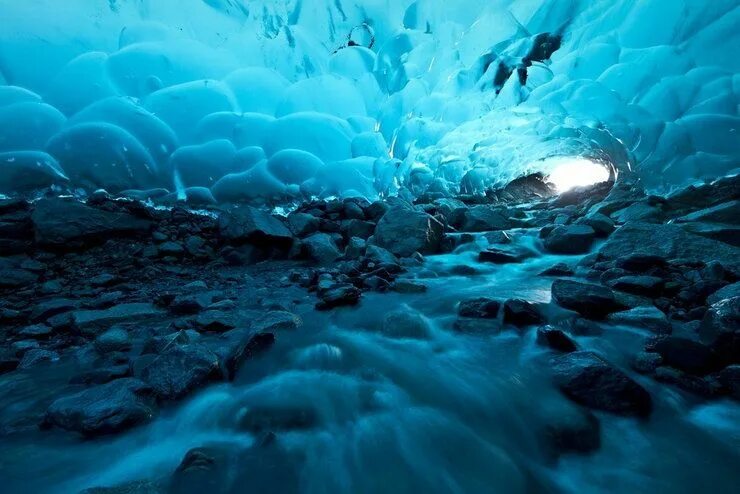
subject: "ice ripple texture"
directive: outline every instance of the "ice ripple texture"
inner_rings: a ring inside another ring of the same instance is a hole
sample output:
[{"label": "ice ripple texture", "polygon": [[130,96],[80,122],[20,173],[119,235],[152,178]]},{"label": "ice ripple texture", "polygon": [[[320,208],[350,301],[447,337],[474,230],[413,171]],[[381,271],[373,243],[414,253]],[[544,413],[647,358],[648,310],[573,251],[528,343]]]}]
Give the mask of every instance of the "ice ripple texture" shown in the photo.
[{"label": "ice ripple texture", "polygon": [[667,189],[736,172],[740,156],[738,121],[740,10],[735,0],[458,0],[443,2],[432,0],[112,0],[103,3],[84,0],[17,2],[0,1],[0,193],[22,192],[54,184],[115,192],[208,187],[218,201],[280,202],[309,197],[393,195],[403,188],[414,194],[477,192],[533,171],[549,172],[547,157],[576,155],[609,162],[621,170],[637,172],[648,188]]}]

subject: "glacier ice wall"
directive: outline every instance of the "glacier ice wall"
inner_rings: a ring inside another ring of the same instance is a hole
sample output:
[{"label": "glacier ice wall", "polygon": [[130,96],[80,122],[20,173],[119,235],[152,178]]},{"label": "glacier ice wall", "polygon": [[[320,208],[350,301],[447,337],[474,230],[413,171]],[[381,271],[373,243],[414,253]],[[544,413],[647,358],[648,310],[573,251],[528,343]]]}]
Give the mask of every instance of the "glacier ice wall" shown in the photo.
[{"label": "glacier ice wall", "polygon": [[206,187],[221,201],[280,201],[298,197],[394,194],[402,187],[417,193],[477,192],[533,171],[548,172],[548,157],[584,156],[635,172],[649,188],[663,189],[737,172],[740,153],[738,122],[740,7],[735,0],[213,0],[0,0],[0,193],[20,192],[54,184],[81,189],[176,191],[179,195]]}]

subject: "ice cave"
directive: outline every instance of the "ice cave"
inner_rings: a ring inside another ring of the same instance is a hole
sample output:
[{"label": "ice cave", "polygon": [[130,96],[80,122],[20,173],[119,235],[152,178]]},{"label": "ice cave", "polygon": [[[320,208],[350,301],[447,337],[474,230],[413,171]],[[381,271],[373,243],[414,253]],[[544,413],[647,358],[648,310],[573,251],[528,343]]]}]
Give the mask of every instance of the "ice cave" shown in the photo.
[{"label": "ice cave", "polygon": [[0,0],[0,492],[11,494],[383,494],[430,493],[489,494],[735,494],[740,484],[740,4],[737,0]]}]

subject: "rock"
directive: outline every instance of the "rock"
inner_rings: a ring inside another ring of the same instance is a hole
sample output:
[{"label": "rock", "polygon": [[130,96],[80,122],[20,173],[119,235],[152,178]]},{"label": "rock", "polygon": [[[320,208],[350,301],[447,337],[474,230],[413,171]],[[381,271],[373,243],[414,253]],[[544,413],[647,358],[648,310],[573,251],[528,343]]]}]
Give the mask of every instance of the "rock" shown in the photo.
[{"label": "rock", "polygon": [[128,332],[124,328],[118,327],[112,327],[95,338],[94,345],[97,351],[102,354],[127,350],[132,346]]},{"label": "rock", "polygon": [[120,282],[120,278],[116,276],[109,273],[102,273],[86,281],[90,286],[95,287],[105,287],[113,285]]},{"label": "rock", "polygon": [[675,223],[696,222],[702,222],[717,223],[732,224],[736,225],[740,223],[740,200],[733,200],[716,205],[708,208],[702,209],[681,217],[675,219]]},{"label": "rock", "polygon": [[318,231],[320,223],[318,218],[310,214],[297,212],[294,212],[288,215],[287,220],[288,226],[293,234],[301,238],[312,234]]},{"label": "rock", "polygon": [[395,280],[391,285],[391,289],[399,293],[406,294],[414,294],[423,293],[427,291],[427,286],[423,284],[414,281],[406,280]]},{"label": "rock", "polygon": [[39,277],[37,274],[27,270],[8,267],[0,267],[0,289],[11,289],[24,287],[36,283]]},{"label": "rock", "polygon": [[612,291],[608,288],[598,285],[578,282],[570,280],[555,280],[552,286],[552,297],[561,306],[579,313],[590,318],[599,319],[619,310],[622,308],[616,300]]},{"label": "rock", "polygon": [[181,315],[185,315],[196,314],[208,308],[213,302],[215,292],[202,291],[198,293],[190,293],[176,296],[169,305],[168,310],[174,314]]},{"label": "rock", "polygon": [[77,375],[73,377],[70,381],[71,384],[83,384],[87,385],[108,383],[116,379],[127,377],[130,375],[130,370],[129,365],[124,364],[106,367],[93,369]]},{"label": "rock", "polygon": [[382,324],[381,330],[387,336],[394,338],[402,338],[425,339],[429,337],[431,332],[431,328],[428,322],[420,313],[410,310],[399,310],[387,314]]},{"label": "rock", "polygon": [[532,252],[521,247],[504,247],[500,248],[489,248],[479,253],[478,258],[478,262],[486,262],[496,264],[501,264],[520,263],[533,256]]},{"label": "rock", "polygon": [[511,229],[514,225],[510,218],[502,213],[501,211],[485,205],[480,205],[464,210],[461,230],[468,232],[479,232],[495,230],[504,230]]},{"label": "rock", "polygon": [[117,433],[143,423],[150,421],[156,412],[153,390],[143,382],[132,378],[126,378],[90,388],[74,394],[57,399],[49,406],[44,420],[45,424],[91,436]]},{"label": "rock", "polygon": [[545,320],[538,305],[528,301],[520,299],[510,299],[504,302],[504,314],[503,319],[505,324],[511,324],[520,327],[531,325],[540,324]]},{"label": "rock", "polygon": [[590,226],[595,232],[598,237],[605,237],[611,234],[615,229],[614,222],[606,215],[599,213],[591,213],[586,216],[578,220],[575,224],[581,224]]},{"label": "rock", "polygon": [[109,487],[97,487],[86,489],[80,492],[80,494],[167,494],[167,489],[158,482],[147,480],[137,481],[129,482],[115,486]]},{"label": "rock", "polygon": [[319,291],[320,300],[316,305],[316,310],[328,310],[342,306],[351,306],[356,305],[359,301],[361,294],[360,290],[349,284],[334,284],[326,289]]},{"label": "rock", "polygon": [[148,303],[129,303],[127,304],[121,304],[102,310],[78,310],[71,313],[73,324],[80,332],[86,335],[90,335],[95,334],[104,328],[109,327],[118,323],[131,323],[153,318],[161,317],[163,312],[152,304]]},{"label": "rock", "polygon": [[674,385],[684,390],[706,398],[711,398],[721,393],[721,384],[715,380],[708,377],[705,378],[686,373],[673,367],[661,366],[655,370],[654,376],[657,381]]},{"label": "rock", "polygon": [[722,370],[718,375],[718,379],[720,383],[733,399],[740,401],[740,365],[731,365]]},{"label": "rock", "polygon": [[634,222],[625,224],[609,237],[599,251],[599,259],[606,261],[614,261],[623,257],[628,252],[633,258],[637,255],[649,258],[672,259],[682,259],[696,261],[705,261],[709,252],[712,256],[712,260],[719,262],[734,273],[740,273],[740,249],[724,243],[699,236],[687,232],[679,226],[666,224],[651,224]]},{"label": "rock", "polygon": [[366,246],[365,259],[380,265],[385,264],[398,264],[399,261],[397,257],[389,251],[383,248],[379,247],[375,245],[370,244]]},{"label": "rock", "polygon": [[637,295],[647,296],[654,298],[658,297],[662,292],[664,280],[654,276],[637,275],[633,276],[624,276],[611,280],[607,284],[613,289]]},{"label": "rock", "polygon": [[740,247],[740,226],[721,223],[697,222],[677,223],[682,228],[692,234],[723,242],[735,247]]},{"label": "rock", "polygon": [[500,301],[487,298],[476,298],[462,301],[458,307],[458,314],[460,317],[471,318],[481,318],[496,319],[501,306],[502,305]]},{"label": "rock", "polygon": [[169,487],[168,494],[218,493],[225,492],[227,488],[227,474],[226,470],[228,462],[225,451],[214,447],[199,447],[188,451],[173,475]]},{"label": "rock", "polygon": [[166,241],[158,246],[158,252],[161,257],[169,257],[167,256],[178,257],[184,255],[185,251],[184,246],[180,242],[172,241]]},{"label": "rock", "polygon": [[683,337],[673,336],[664,336],[659,339],[650,346],[649,350],[653,351],[661,356],[663,364],[696,375],[705,375],[715,370],[719,370],[719,366],[715,355],[711,348],[701,343]]},{"label": "rock", "polygon": [[740,297],[740,282],[736,282],[720,289],[715,292],[707,298],[707,302],[710,306],[722,300],[738,297]]},{"label": "rock", "polygon": [[734,364],[740,364],[740,297],[728,298],[715,303],[708,309],[701,322],[699,333],[700,340],[714,350],[719,361],[725,365]]},{"label": "rock", "polygon": [[13,351],[8,349],[0,348],[0,375],[15,370],[19,365],[20,361]]},{"label": "rock", "polygon": [[374,233],[376,224],[368,221],[354,219],[342,223],[342,231],[345,237],[358,237],[366,240]]},{"label": "rock", "polygon": [[68,312],[77,308],[80,302],[67,298],[55,298],[39,302],[35,305],[31,313],[30,318],[31,322],[43,322],[54,316]]},{"label": "rock", "polygon": [[641,306],[625,311],[616,312],[611,314],[607,317],[607,321],[616,325],[622,325],[646,329],[657,334],[669,334],[671,331],[671,325],[665,314],[654,306]]},{"label": "rock", "polygon": [[233,312],[227,312],[216,310],[208,310],[196,316],[194,323],[197,328],[202,331],[219,332],[229,331],[238,325]]},{"label": "rock", "polygon": [[181,346],[172,346],[149,363],[141,372],[141,379],[151,386],[158,397],[162,400],[174,400],[182,398],[197,388],[204,385],[219,375],[219,358],[205,346],[198,344],[190,344]]},{"label": "rock", "polygon": [[249,331],[234,331],[227,335],[228,339],[226,344],[219,343],[217,351],[221,360],[221,367],[224,375],[230,380],[234,379],[239,369],[246,361],[267,350],[273,346],[275,342],[275,337],[273,333],[264,333]]},{"label": "rock", "polygon": [[541,326],[537,331],[536,342],[540,345],[548,347],[559,352],[567,353],[577,351],[577,344],[562,330],[549,326]]},{"label": "rock", "polygon": [[356,237],[351,237],[348,242],[344,255],[345,259],[357,259],[365,255],[367,244],[366,240]]},{"label": "rock", "polygon": [[248,243],[268,248],[289,249],[293,241],[293,237],[290,231],[281,221],[268,213],[249,206],[242,206],[231,210],[220,215],[218,225],[221,237],[231,242],[237,243]]},{"label": "rock", "polygon": [[59,354],[53,351],[44,350],[39,348],[32,348],[25,352],[18,366],[19,369],[26,369],[34,367],[40,364],[54,362],[59,360]]},{"label": "rock", "polygon": [[634,358],[631,365],[633,369],[642,374],[649,374],[654,372],[663,362],[662,358],[659,354],[652,352],[639,352]]},{"label": "rock", "polygon": [[370,242],[389,251],[395,255],[402,257],[408,257],[417,252],[424,254],[435,254],[439,249],[444,231],[444,226],[437,219],[422,211],[396,206],[391,209],[381,218],[376,227],[375,233]]},{"label": "rock", "polygon": [[601,445],[601,427],[598,418],[590,411],[577,408],[571,411],[548,415],[544,433],[547,444],[555,455],[570,453],[588,453],[598,450]]},{"label": "rock", "polygon": [[590,225],[575,225],[556,226],[544,240],[545,249],[553,253],[566,254],[579,254],[588,252],[590,249],[596,236],[596,232]]},{"label": "rock", "polygon": [[247,408],[239,421],[239,427],[253,433],[276,431],[304,430],[316,426],[319,420],[316,412],[309,408],[303,408],[296,406],[274,406],[262,405]]},{"label": "rock", "polygon": [[629,254],[625,256],[617,258],[615,264],[616,267],[627,271],[641,273],[654,268],[662,268],[666,267],[668,263],[666,258],[660,255],[644,254]]},{"label": "rock", "polygon": [[102,243],[114,237],[144,235],[148,234],[151,228],[151,220],[137,217],[122,211],[111,211],[94,208],[74,200],[59,198],[45,198],[36,203],[31,217],[33,222],[36,242],[45,246],[69,249],[91,243]]},{"label": "rock", "polygon": [[325,233],[317,233],[308,237],[303,240],[303,246],[309,258],[318,263],[323,265],[332,263],[342,255],[331,236]]},{"label": "rock", "polygon": [[260,332],[293,331],[298,329],[303,326],[303,321],[298,315],[285,311],[271,311],[264,314],[253,322],[251,328],[256,331]]},{"label": "rock", "polygon": [[622,371],[592,352],[578,351],[554,357],[551,361],[555,383],[565,395],[575,402],[587,407],[623,415],[648,416],[652,410],[652,400],[650,394],[641,386]]},{"label": "rock", "polygon": [[558,263],[538,274],[541,276],[573,276],[574,272],[571,267],[564,263]]},{"label": "rock", "polygon": [[18,335],[24,338],[40,339],[45,339],[49,338],[52,334],[52,328],[44,324],[36,324],[34,325],[25,327],[18,331]]}]

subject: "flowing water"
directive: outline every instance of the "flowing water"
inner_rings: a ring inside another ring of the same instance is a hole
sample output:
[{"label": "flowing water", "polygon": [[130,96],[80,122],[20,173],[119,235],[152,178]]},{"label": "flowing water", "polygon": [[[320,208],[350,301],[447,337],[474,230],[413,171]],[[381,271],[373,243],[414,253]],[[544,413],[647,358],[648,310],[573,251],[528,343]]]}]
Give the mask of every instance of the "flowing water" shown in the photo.
[{"label": "flowing water", "polygon": [[[527,492],[661,493],[732,492],[740,480],[740,406],[723,400],[704,405],[675,390],[635,376],[654,396],[655,412],[646,421],[600,413],[602,446],[595,454],[553,457],[543,443],[543,428],[562,417],[580,412],[552,386],[546,365],[551,353],[535,344],[534,330],[507,329],[496,335],[463,335],[452,330],[456,302],[473,296],[518,297],[547,303],[552,279],[535,275],[564,257],[543,256],[521,265],[482,266],[474,262],[474,251],[429,258],[423,270],[416,273],[430,287],[426,293],[409,295],[367,293],[357,308],[318,313],[305,306],[302,329],[278,335],[276,347],[243,368],[235,382],[210,386],[180,405],[162,413],[153,423],[116,437],[82,441],[67,433],[45,432],[0,446],[0,471],[4,477],[2,492],[69,493],[83,488],[165,476],[173,472],[189,449],[213,443],[231,452],[248,451],[256,439],[241,426],[246,409],[302,410],[310,416],[312,425],[279,433],[279,440],[288,453],[268,489],[258,490],[259,475],[242,462],[229,464],[231,479],[245,479],[243,492],[288,492],[297,483],[303,493],[523,493]],[[610,328],[598,337],[578,337],[579,346],[601,352],[618,365],[626,368],[629,355],[641,349],[645,334],[628,328]],[[419,311],[429,325],[417,338],[404,338],[381,331],[385,315],[396,310]],[[482,271],[473,276],[450,276],[450,267],[459,264],[474,265]],[[3,383],[0,392],[22,396],[21,388],[32,385],[30,380]],[[23,406],[19,397],[10,406]]]}]

